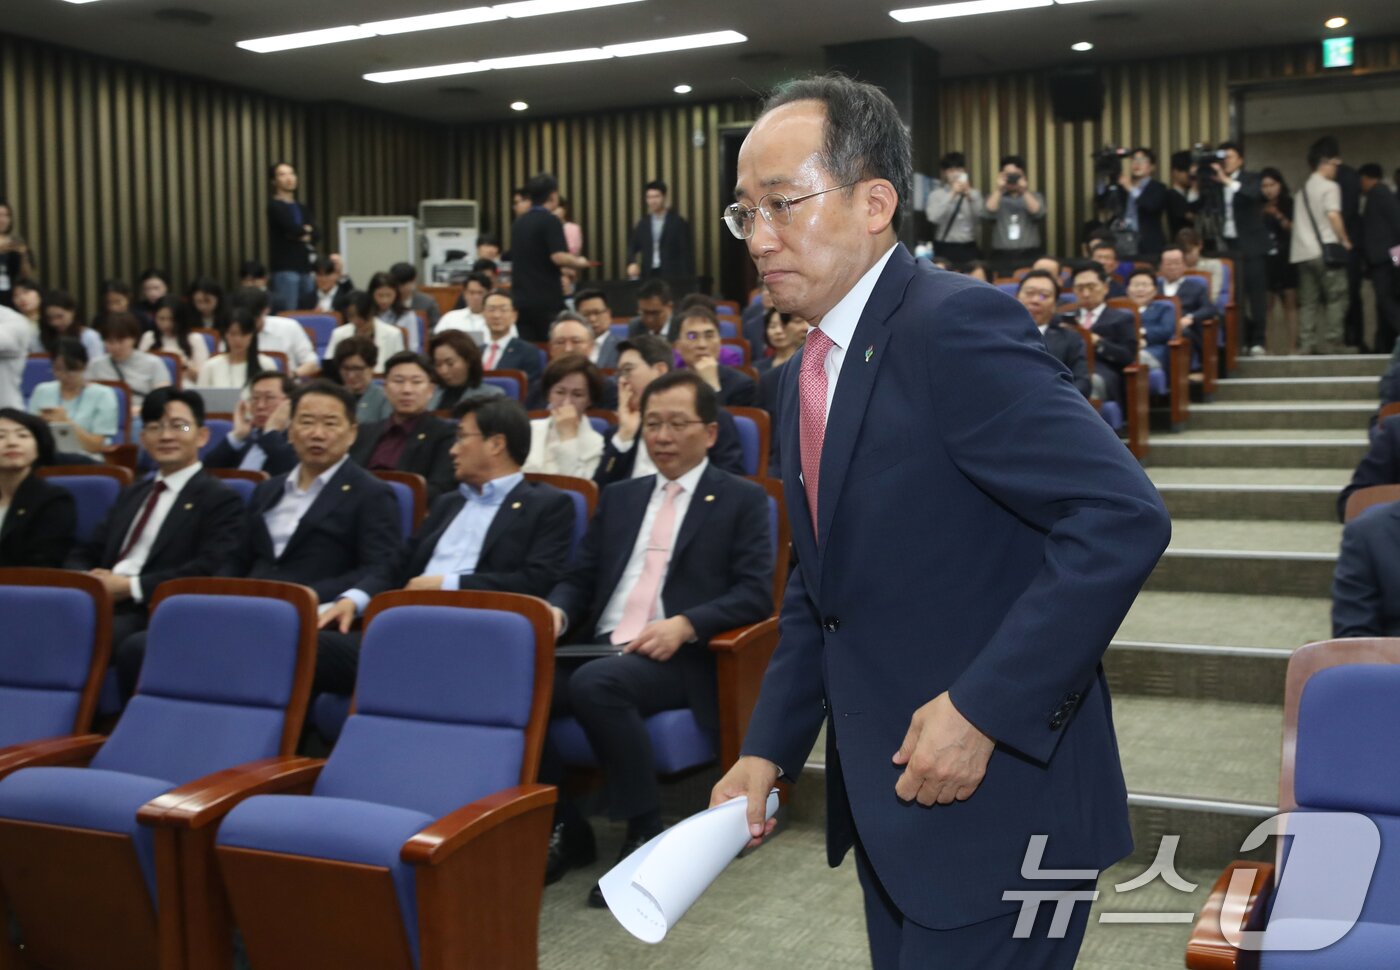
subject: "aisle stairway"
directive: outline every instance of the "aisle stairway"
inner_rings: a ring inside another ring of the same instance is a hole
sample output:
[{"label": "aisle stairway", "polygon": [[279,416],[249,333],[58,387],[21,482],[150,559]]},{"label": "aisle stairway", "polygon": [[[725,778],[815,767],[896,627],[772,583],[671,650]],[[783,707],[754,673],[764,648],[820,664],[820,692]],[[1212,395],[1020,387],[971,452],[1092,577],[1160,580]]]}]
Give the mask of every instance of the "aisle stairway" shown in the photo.
[{"label": "aisle stairway", "polygon": [[[1153,436],[1146,469],[1174,516],[1172,544],[1120,629],[1106,658],[1138,852],[1102,876],[1095,910],[1196,911],[1220,867],[1234,857],[1245,834],[1276,811],[1284,671],[1292,649],[1330,634],[1330,585],[1341,529],[1335,518],[1335,497],[1364,451],[1384,357],[1268,358],[1241,359],[1236,377],[1220,382],[1214,402],[1192,405],[1189,431]],[[570,877],[546,894],[542,965],[634,967],[747,965],[864,967],[860,898],[851,864],[825,874],[818,856],[824,809],[823,745],[819,744],[788,809],[790,833],[730,869],[690,915],[684,936],[656,949],[618,945],[620,931],[579,911],[583,889],[610,858],[620,832],[606,832],[599,867]],[[1110,924],[1091,921],[1079,970],[1164,970],[1181,966],[1189,924]],[[1163,835],[1179,835],[1176,870],[1199,887],[1185,896],[1157,881],[1136,893],[1114,894],[1113,886],[1145,871]]]}]

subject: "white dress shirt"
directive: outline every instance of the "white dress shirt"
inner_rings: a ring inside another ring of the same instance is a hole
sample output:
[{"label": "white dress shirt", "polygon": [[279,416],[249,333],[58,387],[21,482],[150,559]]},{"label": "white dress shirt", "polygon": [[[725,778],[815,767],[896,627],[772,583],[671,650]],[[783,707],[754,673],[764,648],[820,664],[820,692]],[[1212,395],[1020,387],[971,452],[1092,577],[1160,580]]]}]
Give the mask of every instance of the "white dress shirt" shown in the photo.
[{"label": "white dress shirt", "polygon": [[340,469],[348,459],[348,455],[316,477],[307,489],[303,490],[298,485],[301,468],[300,464],[288,474],[284,484],[284,493],[280,501],[265,513],[263,517],[272,542],[275,557],[280,558],[298,527],[301,520],[329,481]]},{"label": "white dress shirt", "polygon": [[893,245],[857,282],[847,293],[821,320],[819,327],[834,344],[829,350],[824,363],[827,380],[826,410],[828,418],[846,353],[869,298],[895,247]]},{"label": "white dress shirt", "polygon": [[[597,624],[596,636],[599,642],[607,641],[610,634],[622,621],[628,597],[642,575],[647,550],[653,525],[664,500],[664,487],[670,480],[657,473],[652,493],[628,562]],[[691,499],[700,479],[709,463],[706,457],[699,464],[676,480],[682,489],[675,499],[675,522],[666,564],[667,575],[679,532],[686,516]],[[663,575],[649,621],[654,621],[666,617],[661,595],[667,577]]]},{"label": "white dress shirt", "polygon": [[1229,176],[1230,180],[1223,188],[1223,207],[1224,217],[1222,229],[1222,235],[1227,239],[1236,239],[1238,235],[1233,209],[1233,199],[1242,186],[1237,174]]},{"label": "white dress shirt", "polygon": [[[642,446],[638,448],[630,478],[636,478],[656,474],[657,470],[651,458],[648,448]],[[638,437],[624,443],[615,432],[612,442],[616,451],[622,454],[627,453],[637,446],[641,433],[639,428]]]},{"label": "white dress shirt", "polygon": [[449,330],[459,330],[465,332],[480,347],[484,346],[490,337],[483,315],[474,313],[469,309],[463,308],[450,311],[441,316],[434,330],[434,335]]},{"label": "white dress shirt", "polygon": [[263,326],[258,336],[259,351],[283,352],[288,358],[290,368],[295,371],[308,363],[317,363],[318,359],[313,345],[302,325],[291,319],[269,315],[264,318]]},{"label": "white dress shirt", "polygon": [[1102,302],[1100,305],[1092,310],[1081,309],[1078,314],[1078,321],[1082,327],[1090,328],[1098,322],[1107,304]]},{"label": "white dress shirt", "polygon": [[[125,558],[114,565],[112,569],[113,574],[131,577],[131,599],[137,603],[143,602],[144,596],[139,578],[150,552],[167,516],[175,504],[183,487],[202,470],[202,462],[196,461],[191,465],[169,476],[157,475],[155,481],[164,483],[167,489],[158,497],[152,513],[141,534]],[[122,540],[123,547],[130,540],[131,534],[140,520],[146,501],[143,501]]]}]

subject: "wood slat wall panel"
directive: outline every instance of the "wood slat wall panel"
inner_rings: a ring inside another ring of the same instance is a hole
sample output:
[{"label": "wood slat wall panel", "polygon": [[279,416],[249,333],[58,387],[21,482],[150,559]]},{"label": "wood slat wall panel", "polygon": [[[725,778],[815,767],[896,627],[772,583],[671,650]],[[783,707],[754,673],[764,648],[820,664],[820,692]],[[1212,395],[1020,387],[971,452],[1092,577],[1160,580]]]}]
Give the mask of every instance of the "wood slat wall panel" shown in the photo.
[{"label": "wood slat wall panel", "polygon": [[[625,247],[630,229],[644,213],[642,185],[657,177],[670,185],[673,206],[690,221],[695,237],[699,273],[718,276],[719,213],[733,189],[719,184],[718,131],[721,124],[753,118],[757,104],[745,101],[654,107],[562,118],[512,120],[459,127],[453,156],[461,160],[457,179],[464,197],[481,202],[484,228],[508,239],[510,190],[541,169],[553,172],[572,205],[574,218],[584,231],[584,254],[605,264],[592,278],[622,276],[626,265]],[[692,140],[696,129],[704,134],[704,144],[696,148]]]}]

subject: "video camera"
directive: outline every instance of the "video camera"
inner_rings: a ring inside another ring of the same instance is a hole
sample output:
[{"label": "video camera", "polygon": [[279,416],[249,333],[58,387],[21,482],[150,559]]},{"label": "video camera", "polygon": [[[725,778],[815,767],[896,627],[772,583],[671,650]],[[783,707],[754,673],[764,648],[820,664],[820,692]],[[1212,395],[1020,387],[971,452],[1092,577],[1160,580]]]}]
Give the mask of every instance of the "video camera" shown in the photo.
[{"label": "video camera", "polygon": [[1191,171],[1193,178],[1199,178],[1200,173],[1203,168],[1212,169],[1219,165],[1224,159],[1226,152],[1217,150],[1198,142],[1192,148],[1190,153]]},{"label": "video camera", "polygon": [[1091,154],[1094,165],[1095,175],[1110,180],[1116,180],[1121,171],[1122,161],[1132,155],[1129,150],[1108,145]]}]

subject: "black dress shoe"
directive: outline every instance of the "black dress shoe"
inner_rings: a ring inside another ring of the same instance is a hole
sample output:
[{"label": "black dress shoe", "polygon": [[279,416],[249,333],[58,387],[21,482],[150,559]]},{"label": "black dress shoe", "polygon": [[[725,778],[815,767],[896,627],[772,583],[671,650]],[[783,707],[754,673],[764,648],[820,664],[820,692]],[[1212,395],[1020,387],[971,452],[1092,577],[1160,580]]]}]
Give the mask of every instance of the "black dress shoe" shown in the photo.
[{"label": "black dress shoe", "polygon": [[577,823],[557,822],[552,830],[548,848],[545,884],[549,885],[559,880],[568,869],[592,864],[596,859],[596,845],[591,827],[585,822]]},{"label": "black dress shoe", "polygon": [[[617,862],[621,862],[660,833],[661,829],[656,831],[629,837],[625,840],[619,853]],[[607,904],[599,884],[595,884],[590,891],[588,899],[588,906],[595,908],[605,908]]]}]

